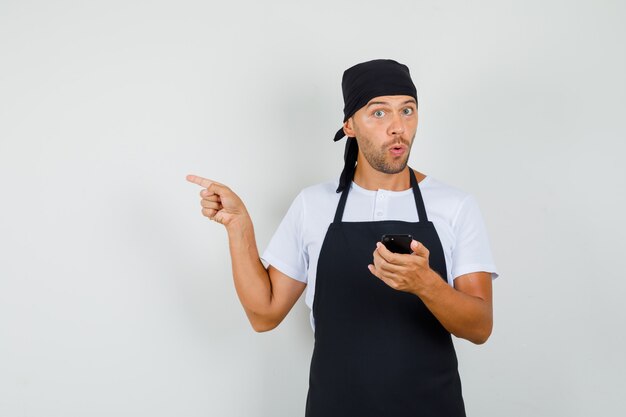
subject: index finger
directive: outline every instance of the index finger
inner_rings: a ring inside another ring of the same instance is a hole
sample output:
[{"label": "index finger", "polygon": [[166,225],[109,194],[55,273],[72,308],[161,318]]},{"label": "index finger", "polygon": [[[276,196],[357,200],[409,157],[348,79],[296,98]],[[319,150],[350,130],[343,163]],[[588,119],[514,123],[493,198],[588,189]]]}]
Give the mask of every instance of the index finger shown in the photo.
[{"label": "index finger", "polygon": [[199,176],[193,175],[192,176],[191,174],[186,176],[186,180],[201,186],[205,188],[208,188],[211,184],[216,183],[215,181],[204,178]]}]

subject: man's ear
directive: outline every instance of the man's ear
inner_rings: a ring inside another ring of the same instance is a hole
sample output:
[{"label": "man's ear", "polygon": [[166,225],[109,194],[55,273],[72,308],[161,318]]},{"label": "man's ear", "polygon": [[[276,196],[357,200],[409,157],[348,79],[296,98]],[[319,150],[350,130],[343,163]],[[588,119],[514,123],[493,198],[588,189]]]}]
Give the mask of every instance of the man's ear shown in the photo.
[{"label": "man's ear", "polygon": [[347,137],[356,137],[356,134],[353,128],[353,121],[351,116],[347,121],[344,122],[343,126],[343,130]]}]

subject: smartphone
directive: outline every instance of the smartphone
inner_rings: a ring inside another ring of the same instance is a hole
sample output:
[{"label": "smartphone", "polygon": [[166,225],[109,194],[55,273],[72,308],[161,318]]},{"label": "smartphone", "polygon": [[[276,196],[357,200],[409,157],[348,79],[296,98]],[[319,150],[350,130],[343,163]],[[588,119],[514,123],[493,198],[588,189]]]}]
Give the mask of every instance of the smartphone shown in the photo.
[{"label": "smartphone", "polygon": [[386,234],[381,237],[381,242],[385,245],[387,249],[393,252],[403,254],[410,254],[413,252],[410,246],[413,239],[411,235],[407,234]]}]

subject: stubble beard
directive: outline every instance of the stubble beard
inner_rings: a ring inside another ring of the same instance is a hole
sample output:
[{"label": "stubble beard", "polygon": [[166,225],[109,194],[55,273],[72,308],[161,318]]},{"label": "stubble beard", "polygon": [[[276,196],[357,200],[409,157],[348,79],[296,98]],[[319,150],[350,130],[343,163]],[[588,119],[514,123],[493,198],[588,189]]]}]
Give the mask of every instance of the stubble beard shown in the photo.
[{"label": "stubble beard", "polygon": [[[401,138],[388,143],[382,146],[380,150],[376,150],[370,141],[366,139],[359,144],[359,147],[368,163],[377,171],[387,174],[396,174],[403,171],[407,166],[414,137],[409,141]],[[405,155],[400,159],[393,158],[388,151],[389,148],[395,144],[402,144],[408,147]]]}]

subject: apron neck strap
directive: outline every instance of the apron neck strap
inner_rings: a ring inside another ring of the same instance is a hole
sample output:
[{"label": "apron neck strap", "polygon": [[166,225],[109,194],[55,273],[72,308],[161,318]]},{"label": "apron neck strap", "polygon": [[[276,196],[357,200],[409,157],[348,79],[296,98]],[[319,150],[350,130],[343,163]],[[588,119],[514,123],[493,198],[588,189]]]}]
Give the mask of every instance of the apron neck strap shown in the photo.
[{"label": "apron neck strap", "polygon": [[416,178],[413,170],[409,166],[410,176],[410,180],[413,191],[415,201],[418,213],[419,222],[428,222],[428,218],[426,212],[424,202],[421,193],[419,185]]},{"label": "apron neck strap", "polygon": [[[413,170],[409,166],[410,183],[412,188],[417,210],[419,218],[419,222],[428,222],[428,220],[423,200],[419,186]],[[347,199],[348,193],[351,187],[351,183],[347,184],[342,193],[336,210],[334,221],[336,223],[341,223]],[[352,182],[353,178],[349,181]]]}]

